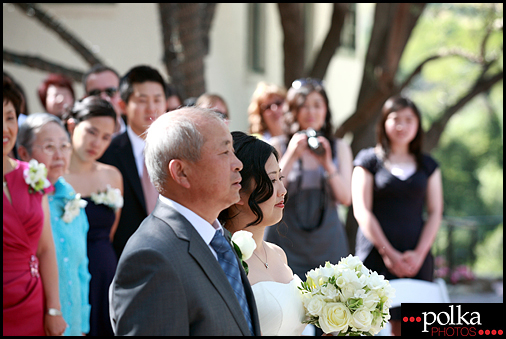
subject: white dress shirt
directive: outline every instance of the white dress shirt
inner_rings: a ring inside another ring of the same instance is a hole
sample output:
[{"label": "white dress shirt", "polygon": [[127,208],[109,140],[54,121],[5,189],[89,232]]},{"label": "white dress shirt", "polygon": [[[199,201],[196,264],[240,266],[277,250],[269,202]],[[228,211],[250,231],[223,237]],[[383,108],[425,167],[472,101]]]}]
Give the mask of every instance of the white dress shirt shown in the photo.
[{"label": "white dress shirt", "polygon": [[212,225],[194,212],[178,203],[172,200],[161,195],[159,195],[160,201],[175,209],[189,221],[202,238],[218,261],[218,258],[216,253],[210,244],[217,230],[219,230],[223,233],[223,229],[220,223],[217,218]]},{"label": "white dress shirt", "polygon": [[144,153],[145,141],[134,132],[128,124],[126,130],[132,145],[132,150],[133,152],[138,173],[140,178],[142,178],[144,163]]}]

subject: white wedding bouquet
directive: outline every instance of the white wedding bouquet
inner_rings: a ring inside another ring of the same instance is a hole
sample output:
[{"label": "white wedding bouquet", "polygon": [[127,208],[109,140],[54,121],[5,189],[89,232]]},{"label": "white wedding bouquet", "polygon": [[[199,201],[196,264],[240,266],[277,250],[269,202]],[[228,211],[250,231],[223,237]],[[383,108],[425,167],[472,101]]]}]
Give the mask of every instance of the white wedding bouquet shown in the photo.
[{"label": "white wedding bouquet", "polygon": [[91,199],[96,205],[103,204],[109,207],[115,211],[123,207],[124,201],[121,192],[118,188],[113,188],[108,184],[105,191],[91,194]]},{"label": "white wedding bouquet", "polygon": [[395,295],[395,291],[384,277],[366,268],[358,257],[350,255],[344,258],[336,265],[326,262],[325,266],[313,269],[306,273],[306,281],[301,283],[300,290],[307,318],[305,323],[312,324],[320,328],[326,333],[331,333],[340,336],[357,336],[362,335],[371,336],[376,334],[383,329],[390,318],[389,310],[392,299]]}]

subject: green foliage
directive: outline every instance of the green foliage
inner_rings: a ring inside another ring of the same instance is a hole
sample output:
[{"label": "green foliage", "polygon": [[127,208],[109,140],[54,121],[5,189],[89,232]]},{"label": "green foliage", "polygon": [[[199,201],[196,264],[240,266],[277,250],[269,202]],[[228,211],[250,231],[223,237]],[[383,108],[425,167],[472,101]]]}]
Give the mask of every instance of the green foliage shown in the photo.
[{"label": "green foliage", "polygon": [[[443,112],[454,104],[468,92],[481,72],[481,65],[476,61],[482,54],[482,41],[491,25],[502,24],[503,10],[502,4],[462,4],[428,4],[414,31],[402,57],[398,81],[402,81],[422,62],[428,58],[445,52],[452,51],[473,57],[467,58],[460,56],[442,57],[426,63],[421,72],[404,92],[419,106],[422,113],[422,126],[426,130],[441,117]],[[444,216],[461,217],[464,224],[474,216],[503,215],[503,85],[502,80],[488,91],[477,96],[463,107],[448,122],[437,146],[431,153],[440,165],[443,180]],[[453,267],[472,264],[476,274],[502,276],[503,254],[503,227],[480,222],[477,216],[473,227],[454,227],[452,235],[452,253]],[[487,76],[503,70],[503,30],[499,29],[491,33],[485,45],[484,60],[498,59],[487,72]],[[441,255],[448,260],[447,253],[449,242],[448,228],[443,225],[439,231],[433,247],[434,254]],[[477,238],[478,242],[474,258],[472,250]]]},{"label": "green foliage", "polygon": [[[445,215],[454,216],[492,215],[502,214],[503,204],[502,194],[503,190],[503,120],[502,116],[503,104],[502,81],[489,91],[474,98],[450,119],[442,135],[438,146],[432,154],[440,164],[443,180]],[[481,44],[490,24],[502,19],[503,13],[502,4],[462,4],[428,4],[416,27],[402,57],[398,81],[402,81],[424,60],[443,51],[456,50],[466,55],[481,56]],[[422,125],[426,131],[433,122],[439,119],[443,111],[454,104],[467,93],[481,72],[481,65],[461,56],[444,57],[428,62],[424,67],[420,75],[413,80],[406,92],[419,107],[422,113]],[[489,71],[502,70],[502,29],[492,33],[486,43],[485,60],[501,57]]]}]

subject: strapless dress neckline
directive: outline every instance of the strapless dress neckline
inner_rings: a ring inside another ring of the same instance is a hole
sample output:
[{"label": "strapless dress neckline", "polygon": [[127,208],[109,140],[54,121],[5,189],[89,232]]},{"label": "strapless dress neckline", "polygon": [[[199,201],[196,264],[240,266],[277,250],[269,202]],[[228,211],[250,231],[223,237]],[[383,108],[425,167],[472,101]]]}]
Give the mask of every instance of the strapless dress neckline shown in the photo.
[{"label": "strapless dress neckline", "polygon": [[283,283],[272,281],[262,281],[255,284],[252,287],[257,307],[262,335],[289,336],[300,336],[306,326],[303,322],[305,318],[305,314],[298,286],[300,286],[301,280],[298,276],[294,274],[293,279],[287,283]]}]

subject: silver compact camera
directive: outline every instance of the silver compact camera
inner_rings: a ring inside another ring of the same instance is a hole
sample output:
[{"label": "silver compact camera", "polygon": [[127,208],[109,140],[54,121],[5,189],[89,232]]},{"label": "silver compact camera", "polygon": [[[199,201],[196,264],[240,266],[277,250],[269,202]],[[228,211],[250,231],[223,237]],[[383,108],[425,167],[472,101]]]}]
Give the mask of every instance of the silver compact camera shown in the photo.
[{"label": "silver compact camera", "polygon": [[323,155],[325,152],[324,146],[321,144],[317,138],[320,134],[317,133],[314,129],[310,128],[307,129],[299,132],[306,134],[308,146],[311,151],[317,155]]}]

